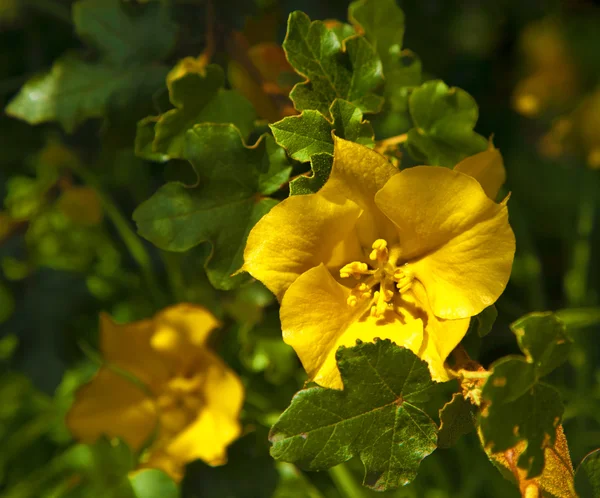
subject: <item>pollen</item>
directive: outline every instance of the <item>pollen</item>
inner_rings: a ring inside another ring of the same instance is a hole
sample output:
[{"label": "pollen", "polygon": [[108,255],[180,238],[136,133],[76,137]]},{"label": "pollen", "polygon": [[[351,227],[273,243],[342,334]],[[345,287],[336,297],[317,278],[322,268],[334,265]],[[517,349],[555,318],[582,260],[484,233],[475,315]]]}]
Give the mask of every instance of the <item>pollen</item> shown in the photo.
[{"label": "pollen", "polygon": [[365,302],[369,307],[360,309],[369,310],[370,315],[378,318],[383,316],[388,309],[394,309],[393,299],[396,292],[401,293],[408,291],[411,287],[414,276],[410,268],[405,264],[401,266],[396,265],[400,258],[400,249],[396,246],[388,247],[388,242],[383,239],[378,239],[373,242],[369,256],[370,262],[354,261],[343,266],[340,270],[340,278],[347,278],[352,277],[357,280],[363,280],[351,290],[347,300],[348,307],[356,307]]}]

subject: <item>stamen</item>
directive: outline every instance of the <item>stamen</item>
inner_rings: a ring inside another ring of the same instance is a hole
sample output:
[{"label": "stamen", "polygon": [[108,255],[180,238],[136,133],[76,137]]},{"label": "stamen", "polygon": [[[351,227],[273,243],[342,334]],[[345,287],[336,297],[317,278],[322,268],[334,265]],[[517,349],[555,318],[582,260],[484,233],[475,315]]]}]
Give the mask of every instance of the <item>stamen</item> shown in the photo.
[{"label": "stamen", "polygon": [[382,264],[386,262],[388,258],[389,253],[387,247],[387,241],[383,239],[377,239],[372,245],[372,251],[369,257],[372,261],[377,261]]},{"label": "stamen", "polygon": [[361,275],[369,274],[370,272],[367,264],[362,262],[355,261],[345,265],[345,266],[340,269],[340,278],[347,278],[351,276],[357,280],[361,278]]}]

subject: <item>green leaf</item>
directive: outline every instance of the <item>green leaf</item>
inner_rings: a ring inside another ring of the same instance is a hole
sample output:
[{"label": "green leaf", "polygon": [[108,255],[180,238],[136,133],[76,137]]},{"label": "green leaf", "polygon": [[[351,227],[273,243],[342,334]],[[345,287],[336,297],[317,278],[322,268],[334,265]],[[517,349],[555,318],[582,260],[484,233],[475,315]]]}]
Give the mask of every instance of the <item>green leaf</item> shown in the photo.
[{"label": "green leaf", "polygon": [[495,305],[490,305],[477,315],[472,317],[470,325],[470,330],[476,330],[479,337],[483,337],[490,333],[498,315]]},{"label": "green leaf", "polygon": [[336,99],[331,106],[330,111],[332,121],[327,120],[319,111],[309,110],[303,111],[301,115],[288,117],[270,126],[277,143],[286,149],[289,155],[296,160],[304,162],[309,161],[313,154],[324,153],[333,154],[333,140],[332,133],[335,129],[336,136],[368,146],[374,146],[373,130],[370,124],[363,120],[363,113],[354,105],[347,101],[340,99]]},{"label": "green leaf", "polygon": [[138,64],[165,58],[171,50],[174,44],[177,27],[169,18],[167,9],[158,3],[136,8],[135,16],[128,14],[122,1],[118,0],[80,0],[73,5],[73,19],[77,34],[91,45],[96,47],[103,54],[105,62],[118,66],[126,66],[132,64]]},{"label": "green leaf", "polygon": [[[152,153],[160,153],[172,158],[183,158],[187,132],[197,124],[208,122],[221,124],[232,123],[239,129],[243,137],[247,137],[252,129],[256,114],[250,102],[234,90],[223,90],[225,78],[222,68],[217,65],[210,65],[200,70],[193,66],[188,67],[185,59],[172,70],[167,79],[170,99],[175,108],[155,118],[155,136],[152,145]],[[148,135],[148,124],[152,118],[147,118],[141,122],[138,132]],[[147,150],[147,138],[137,138],[138,151]],[[146,155],[142,157],[153,159],[152,155]],[[139,145],[146,144],[146,150]]]},{"label": "green leaf", "polygon": [[153,145],[155,136],[155,126],[158,118],[151,116],[140,120],[137,124],[137,129],[134,146],[136,155],[145,159],[157,162],[165,162],[170,159],[169,155],[159,152],[154,151]]},{"label": "green leaf", "polygon": [[281,324],[279,318],[278,309],[267,313],[264,320],[247,330],[242,327],[239,344],[241,361],[248,370],[254,372],[264,372],[265,379],[271,384],[280,385],[293,376],[297,367],[295,351],[281,339]]},{"label": "green leaf", "polygon": [[323,496],[316,487],[314,487],[298,468],[291,464],[282,462],[278,462],[276,466],[280,476],[280,479],[272,498],[323,498]]},{"label": "green leaf", "polygon": [[440,411],[440,417],[441,423],[438,435],[438,447],[443,448],[450,448],[456,444],[460,437],[473,431],[475,427],[475,413],[474,406],[459,393],[454,393],[451,401],[447,403]]},{"label": "green leaf", "polygon": [[158,4],[137,7],[135,16],[126,13],[124,4],[118,0],[81,0],[73,5],[73,15],[78,33],[100,49],[102,57],[95,63],[86,62],[74,54],[67,54],[55,61],[49,72],[30,79],[5,109],[8,114],[32,124],[58,121],[69,134],[81,123],[90,118],[97,118],[105,116],[111,101],[127,102],[140,92],[152,94],[164,79],[167,71],[165,67],[155,63],[167,55],[175,41],[175,26],[169,21],[165,9]]},{"label": "green leaf", "polygon": [[537,383],[523,395],[513,401],[503,403],[497,401],[486,392],[486,387],[493,381],[493,376],[486,382],[483,393],[485,399],[491,403],[487,410],[480,417],[479,421],[482,434],[486,446],[494,452],[502,452],[512,448],[520,441],[525,440],[527,445],[517,462],[519,467],[527,470],[527,478],[532,478],[542,474],[545,460],[544,455],[545,448],[554,446],[556,436],[556,428],[560,423],[564,409],[560,399],[560,394],[552,387],[542,383]]},{"label": "green leaf", "polygon": [[407,148],[416,160],[426,162],[427,164],[452,167],[467,156],[486,150],[488,143],[486,139],[473,131],[478,117],[478,108],[474,99],[465,91],[455,87],[450,88],[441,81],[437,80],[426,82],[412,92],[409,99],[409,107],[414,126],[408,133]]},{"label": "green leaf", "polygon": [[179,490],[177,485],[168,475],[161,471],[156,469],[144,469],[129,475],[129,480],[134,492],[136,498],[178,498],[180,495]]},{"label": "green leaf", "polygon": [[517,338],[520,348],[526,356],[529,362],[535,366],[538,378],[546,375],[566,361],[572,342],[567,334],[565,324],[553,313],[548,312],[544,313],[531,313],[512,323],[511,329]]},{"label": "green leaf", "polygon": [[356,31],[355,31],[354,27],[349,24],[341,22],[336,22],[332,25],[327,25],[328,29],[334,33],[338,39],[340,43],[351,37],[356,35]]},{"label": "green leaf", "polygon": [[135,466],[135,457],[125,443],[118,440],[109,440],[102,438],[92,445],[78,444],[72,447],[57,459],[55,468],[62,474],[64,480],[70,480],[77,491],[76,496],[101,496],[109,498],[136,498],[127,475]]},{"label": "green leaf", "polygon": [[578,467],[575,474],[575,484],[578,495],[582,498],[591,498],[600,496],[600,449],[597,449],[586,455]]},{"label": "green leaf", "polygon": [[290,195],[301,195],[315,193],[324,185],[328,178],[333,164],[333,156],[328,153],[320,153],[316,154],[313,154],[310,161],[312,176],[301,176],[295,179],[290,182]]},{"label": "green leaf", "polygon": [[519,345],[525,356],[505,357],[495,362],[491,368],[492,373],[482,388],[482,398],[490,404],[480,418],[481,433],[486,445],[491,447],[493,452],[504,451],[514,446],[521,440],[527,441],[527,447],[519,459],[518,466],[527,470],[527,477],[532,478],[540,474],[544,467],[544,449],[553,445],[556,437],[556,429],[562,417],[563,409],[559,393],[551,387],[539,382],[540,378],[548,374],[566,360],[571,342],[566,333],[564,324],[552,313],[530,313],[511,324],[511,330],[515,333]]},{"label": "green leaf", "polygon": [[306,14],[297,11],[290,14],[286,36],[283,46],[290,63],[298,73],[305,77],[308,81],[295,85],[290,96],[297,110],[316,109],[329,118],[329,109],[335,98],[342,98],[356,105],[363,112],[377,112],[382,105],[383,99],[373,92],[383,83],[381,63],[372,46],[362,37],[349,38],[345,42],[345,49],[336,34],[327,28],[323,22],[317,21],[312,22]]},{"label": "green leaf", "polygon": [[421,408],[435,384],[431,379],[427,365],[408,350],[397,346],[389,340],[379,340],[374,343],[359,343],[356,347],[338,349],[336,357],[344,385],[344,391],[315,387],[299,391],[272,429],[270,437],[273,444],[271,454],[275,459],[295,463],[310,470],[324,470],[359,455],[365,467],[364,484],[376,490],[387,490],[409,483],[416,475],[420,462],[436,448],[437,426]]},{"label": "green leaf", "polygon": [[138,66],[127,69],[120,69],[102,63],[96,64],[89,64],[72,55],[67,55],[57,60],[49,72],[31,79],[23,86],[18,94],[9,104],[6,109],[7,114],[24,120],[31,124],[37,124],[57,120],[69,134],[86,119],[104,116],[110,99],[116,92],[134,88],[138,85],[147,83],[149,79],[153,81],[162,80],[166,72],[163,68]]},{"label": "green leaf", "polygon": [[404,13],[398,6],[396,0],[360,0],[349,5],[349,18],[354,23],[360,25],[368,39],[376,50],[380,58],[387,78],[387,70],[392,68],[397,62],[401,54],[404,32]]},{"label": "green leaf", "polygon": [[231,289],[247,277],[240,275],[230,277],[242,264],[242,255],[248,233],[255,223],[278,202],[267,196],[275,192],[287,181],[291,169],[287,162],[284,150],[277,146],[271,137],[265,135],[252,147],[245,146],[237,128],[231,125],[200,124],[187,133],[184,155],[194,166],[199,176],[199,188],[190,188],[178,182],[168,183],[162,187],[149,199],[140,205],[133,214],[140,234],[161,249],[172,251],[185,251],[207,240],[212,246],[212,254],[206,264],[207,272],[212,284],[217,288]]}]

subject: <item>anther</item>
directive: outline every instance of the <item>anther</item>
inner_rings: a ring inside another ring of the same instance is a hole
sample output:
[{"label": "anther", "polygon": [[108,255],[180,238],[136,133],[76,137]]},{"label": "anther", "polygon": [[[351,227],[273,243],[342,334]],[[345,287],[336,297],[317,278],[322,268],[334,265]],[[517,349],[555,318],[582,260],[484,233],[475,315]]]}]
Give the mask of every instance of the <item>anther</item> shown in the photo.
[{"label": "anther", "polygon": [[388,256],[387,241],[383,239],[377,239],[372,245],[372,251],[369,256],[370,260],[377,261],[383,263],[387,260]]},{"label": "anther", "polygon": [[351,276],[357,280],[361,278],[361,275],[367,274],[369,272],[368,265],[365,263],[356,261],[345,265],[340,270],[340,278],[347,278]]}]

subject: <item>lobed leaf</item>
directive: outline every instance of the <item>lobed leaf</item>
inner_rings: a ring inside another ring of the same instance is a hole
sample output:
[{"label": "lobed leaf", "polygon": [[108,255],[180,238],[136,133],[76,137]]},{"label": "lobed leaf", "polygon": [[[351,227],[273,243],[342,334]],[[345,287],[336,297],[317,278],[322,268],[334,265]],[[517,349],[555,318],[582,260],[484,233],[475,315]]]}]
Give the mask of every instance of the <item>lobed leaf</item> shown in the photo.
[{"label": "lobed leaf", "polygon": [[99,62],[89,63],[74,54],[67,54],[55,61],[50,71],[29,80],[5,109],[8,114],[34,125],[57,120],[69,134],[86,119],[104,117],[111,102],[127,102],[140,93],[152,93],[164,79],[167,71],[165,67],[155,63],[167,55],[175,42],[176,27],[168,18],[166,10],[158,4],[137,7],[135,16],[129,15],[120,0],[80,0],[73,5],[73,17],[77,33],[99,49],[101,56]]},{"label": "lobed leaf", "polygon": [[416,475],[420,462],[436,448],[437,426],[421,408],[435,384],[431,379],[427,365],[408,350],[400,347],[388,340],[378,340],[374,343],[359,343],[351,348],[340,348],[336,355],[344,386],[344,391],[313,387],[299,391],[272,429],[270,437],[272,444],[271,454],[275,459],[295,463],[310,470],[324,470],[359,455],[365,467],[364,484],[376,490],[387,490],[409,483]]},{"label": "lobed leaf", "polygon": [[319,111],[305,110],[298,116],[287,117],[269,126],[277,143],[286,149],[289,155],[294,159],[304,162],[309,161],[313,154],[324,153],[333,154],[333,142],[332,131],[342,138],[369,146],[374,146],[373,129],[368,122],[363,120],[363,114],[356,106],[349,102],[341,99],[336,99],[330,107],[331,122],[327,119]]},{"label": "lobed leaf", "polygon": [[481,433],[486,446],[494,453],[504,451],[513,447],[520,441],[526,441],[527,445],[518,460],[518,466],[527,470],[527,478],[532,478],[541,474],[544,469],[544,450],[554,445],[557,427],[560,423],[563,409],[559,393],[551,387],[539,382],[540,378],[548,374],[566,360],[571,341],[566,334],[565,326],[555,314],[549,313],[531,313],[511,324],[511,329],[515,334],[524,357],[508,357],[500,359],[492,365],[492,373],[483,387],[482,396],[488,405],[480,418]]},{"label": "lobed leaf", "polygon": [[255,223],[278,202],[267,196],[275,192],[287,181],[291,169],[287,162],[284,150],[277,146],[271,137],[265,135],[252,147],[245,146],[237,128],[230,124],[199,124],[187,132],[184,155],[194,166],[199,176],[199,187],[190,188],[179,182],[170,182],[163,186],[149,199],[140,205],[133,214],[140,234],[161,249],[183,252],[205,241],[211,242],[212,252],[206,264],[207,273],[213,285],[221,289],[231,289],[247,277],[241,275],[231,276],[242,264],[242,254],[248,233]]},{"label": "lobed leaf", "polygon": [[469,433],[475,429],[475,407],[459,393],[454,393],[451,401],[445,404],[440,411],[440,417],[441,423],[438,435],[438,447],[443,448],[449,448],[455,445],[460,437]]},{"label": "lobed leaf", "polygon": [[478,117],[478,108],[474,99],[465,91],[455,87],[450,88],[440,80],[426,82],[412,92],[409,99],[409,109],[415,127],[409,131],[406,146],[415,159],[433,165],[452,167],[466,157],[487,150],[488,143],[485,138],[473,131]]},{"label": "lobed leaf", "polygon": [[[170,99],[175,108],[157,117],[144,118],[138,125],[138,137],[136,141],[137,150],[146,158],[154,160],[160,159],[162,155],[172,158],[183,158],[187,132],[197,124],[208,122],[213,123],[232,123],[239,129],[243,137],[247,137],[252,129],[256,114],[251,104],[236,91],[223,89],[225,78],[222,68],[216,64],[203,67],[189,63],[189,58],[183,60],[172,70],[167,78]],[[155,121],[151,153],[148,149],[149,132],[148,128]]]},{"label": "lobed leaf", "polygon": [[311,176],[301,176],[295,179],[290,182],[290,195],[299,195],[315,193],[324,185],[328,178],[333,164],[333,156],[328,153],[316,153],[318,154],[313,154],[310,160],[311,166]]},{"label": "lobed leaf", "polygon": [[358,24],[362,29],[380,57],[385,73],[395,65],[400,57],[405,29],[404,14],[397,4],[396,0],[361,0],[350,4],[349,11],[349,18],[354,24]]},{"label": "lobed leaf", "polygon": [[316,110],[329,117],[329,108],[336,98],[344,99],[354,104],[363,112],[377,112],[382,105],[383,99],[374,93],[383,82],[381,62],[370,44],[362,37],[350,37],[343,44],[336,34],[320,21],[313,21],[303,12],[297,11],[290,14],[286,36],[283,45],[287,58],[296,71],[308,80],[295,85],[290,96],[297,110],[309,109]]},{"label": "lobed leaf", "polygon": [[[485,443],[493,453],[502,452],[514,447],[519,442],[525,440],[527,444],[516,464],[527,471],[527,478],[532,478],[541,474],[544,469],[545,460],[544,453],[545,449],[554,445],[556,437],[556,431],[561,420],[564,408],[561,401],[559,392],[550,386],[543,383],[537,383],[524,394],[512,401],[502,403],[489,398],[484,386],[484,397],[492,403],[480,418],[480,426]],[[486,383],[494,382],[492,376]]]},{"label": "lobed leaf", "polygon": [[544,313],[531,313],[512,323],[510,328],[516,336],[520,348],[526,356],[529,362],[535,366],[538,378],[546,375],[566,361],[572,341],[567,334],[565,324],[553,313],[548,312]]}]

